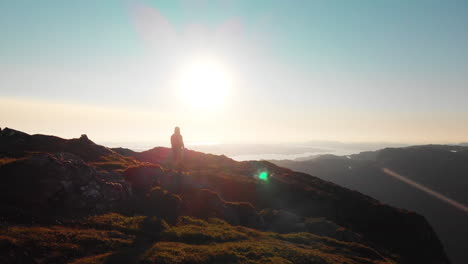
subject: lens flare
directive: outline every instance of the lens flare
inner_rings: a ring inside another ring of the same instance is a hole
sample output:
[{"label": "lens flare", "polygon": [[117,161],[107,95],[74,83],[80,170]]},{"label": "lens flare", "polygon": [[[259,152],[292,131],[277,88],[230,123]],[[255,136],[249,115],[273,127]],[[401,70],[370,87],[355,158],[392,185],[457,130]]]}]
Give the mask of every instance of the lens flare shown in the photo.
[{"label": "lens flare", "polygon": [[405,177],[387,168],[383,168],[382,171],[389,176],[390,176],[409,185],[426,193],[452,206],[460,210],[468,213],[468,207],[446,196],[427,187],[423,185]]},{"label": "lens flare", "polygon": [[268,172],[264,171],[260,173],[258,177],[259,179],[264,181],[268,181]]}]

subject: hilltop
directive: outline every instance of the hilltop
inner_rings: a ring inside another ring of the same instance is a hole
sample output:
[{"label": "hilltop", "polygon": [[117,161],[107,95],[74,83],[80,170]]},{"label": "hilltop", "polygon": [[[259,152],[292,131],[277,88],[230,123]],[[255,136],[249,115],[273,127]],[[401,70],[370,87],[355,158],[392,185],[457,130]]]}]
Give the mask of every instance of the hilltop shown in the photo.
[{"label": "hilltop", "polygon": [[265,161],[237,162],[227,157],[186,150],[183,169],[174,169],[170,163],[170,149],[159,147],[141,152],[120,148],[112,149],[96,144],[85,135],[77,139],[66,139],[43,135],[31,135],[5,127],[0,133],[0,216],[2,221],[0,232],[0,262],[5,263],[282,263],[449,263],[440,241],[424,217],[415,213],[386,205],[370,197],[307,174],[293,171]]}]

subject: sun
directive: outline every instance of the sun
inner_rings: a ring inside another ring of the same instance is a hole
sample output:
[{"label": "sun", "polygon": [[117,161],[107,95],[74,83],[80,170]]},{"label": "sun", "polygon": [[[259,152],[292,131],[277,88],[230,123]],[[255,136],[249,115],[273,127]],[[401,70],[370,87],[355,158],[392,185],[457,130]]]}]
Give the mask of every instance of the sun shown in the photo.
[{"label": "sun", "polygon": [[199,58],[188,63],[182,70],[178,78],[178,88],[181,96],[185,102],[194,107],[204,109],[214,109],[224,105],[226,98],[232,86],[232,79],[225,66],[219,62],[210,58]]}]

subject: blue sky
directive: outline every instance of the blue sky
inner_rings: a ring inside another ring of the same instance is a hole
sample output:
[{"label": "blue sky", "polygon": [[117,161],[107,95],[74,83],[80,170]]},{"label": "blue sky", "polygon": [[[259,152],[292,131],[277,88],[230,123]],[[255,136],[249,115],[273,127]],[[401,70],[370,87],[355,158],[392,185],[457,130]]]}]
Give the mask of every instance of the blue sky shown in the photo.
[{"label": "blue sky", "polygon": [[[103,109],[102,119],[115,121],[109,127],[117,126],[119,122],[141,128],[114,135],[112,140],[124,140],[132,133],[140,133],[139,137],[149,141],[157,131],[168,130],[175,122],[193,132],[193,141],[257,141],[258,131],[276,131],[260,138],[273,142],[324,139],[362,141],[461,142],[468,133],[468,108],[465,102],[468,95],[468,1],[268,1],[109,1],[50,1],[0,1],[0,99],[5,100],[1,126],[14,126],[32,132],[46,132],[72,136],[85,130],[102,140],[108,137],[109,131],[97,123],[87,123],[84,115],[74,114],[76,109]],[[186,61],[199,54],[209,54],[226,67],[236,81],[222,109],[202,112],[193,110],[174,93],[171,83]],[[43,111],[50,105],[63,105],[63,116],[57,117],[56,122],[43,122],[47,113],[40,113],[26,106],[35,105]],[[134,120],[119,120],[113,111],[149,115],[156,126],[141,125]],[[230,120],[230,125],[213,126],[223,120]],[[70,119],[82,120],[77,128]]]}]

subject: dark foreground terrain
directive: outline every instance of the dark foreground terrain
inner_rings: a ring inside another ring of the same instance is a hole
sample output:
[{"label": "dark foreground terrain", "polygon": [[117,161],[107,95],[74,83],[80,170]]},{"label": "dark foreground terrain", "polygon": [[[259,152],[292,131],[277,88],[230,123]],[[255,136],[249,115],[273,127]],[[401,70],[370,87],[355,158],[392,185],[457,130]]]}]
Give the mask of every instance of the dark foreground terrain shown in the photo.
[{"label": "dark foreground terrain", "polygon": [[43,135],[30,135],[10,129],[3,129],[0,133],[0,263],[449,263],[439,240],[425,218],[415,213],[388,206],[372,198],[309,175],[282,168],[268,162],[237,162],[226,157],[186,151],[183,168],[174,168],[169,163],[171,152],[166,148],[156,148],[138,153],[127,149],[111,149],[95,144],[85,136],[69,140]]}]

